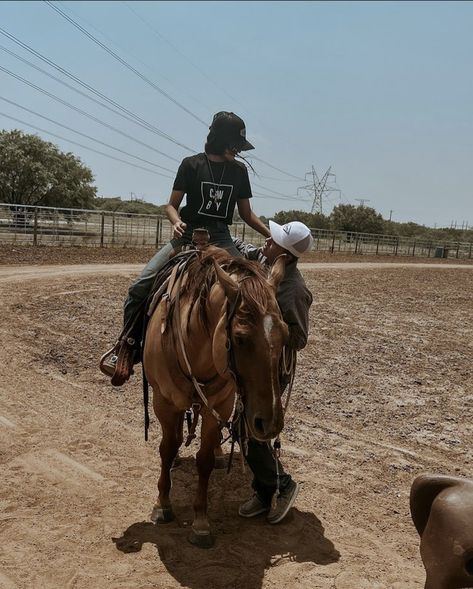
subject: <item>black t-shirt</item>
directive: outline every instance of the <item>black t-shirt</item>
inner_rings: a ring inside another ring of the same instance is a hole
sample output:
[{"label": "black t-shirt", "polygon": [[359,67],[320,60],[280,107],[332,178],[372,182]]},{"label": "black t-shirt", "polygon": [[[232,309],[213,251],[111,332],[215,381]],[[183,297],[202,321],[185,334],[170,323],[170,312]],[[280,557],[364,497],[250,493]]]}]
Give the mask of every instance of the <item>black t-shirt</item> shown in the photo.
[{"label": "black t-shirt", "polygon": [[251,198],[252,194],[247,169],[242,163],[236,161],[226,162],[213,162],[207,159],[205,152],[185,158],[180,165],[172,189],[186,192],[186,205],[181,209],[180,214],[183,221],[191,225],[211,225],[219,221],[228,225],[232,224],[234,209],[237,200]]}]

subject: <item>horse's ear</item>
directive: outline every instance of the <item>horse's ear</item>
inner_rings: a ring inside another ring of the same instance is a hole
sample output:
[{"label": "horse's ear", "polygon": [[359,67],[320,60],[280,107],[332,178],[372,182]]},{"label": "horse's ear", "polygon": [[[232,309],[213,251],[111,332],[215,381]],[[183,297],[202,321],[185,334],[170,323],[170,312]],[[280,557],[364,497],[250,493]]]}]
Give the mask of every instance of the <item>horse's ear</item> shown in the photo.
[{"label": "horse's ear", "polygon": [[226,296],[228,300],[232,303],[236,301],[238,294],[238,287],[234,280],[230,276],[219,264],[213,257],[214,266],[216,273],[219,282],[223,288]]},{"label": "horse's ear", "polygon": [[276,291],[280,283],[283,278],[285,273],[286,263],[287,254],[283,254],[278,256],[272,266],[268,280],[269,283],[274,289]]}]

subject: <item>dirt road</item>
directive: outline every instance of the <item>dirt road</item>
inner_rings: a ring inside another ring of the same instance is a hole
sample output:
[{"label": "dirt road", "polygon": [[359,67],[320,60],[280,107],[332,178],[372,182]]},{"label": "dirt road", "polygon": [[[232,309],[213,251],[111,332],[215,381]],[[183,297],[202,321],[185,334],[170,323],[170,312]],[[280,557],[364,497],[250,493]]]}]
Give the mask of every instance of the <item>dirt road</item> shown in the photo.
[{"label": "dirt road", "polygon": [[[104,274],[108,275],[129,273],[137,275],[145,265],[141,264],[110,264],[62,265],[0,266],[0,281],[22,281],[34,278],[51,278],[81,275]],[[319,263],[308,262],[298,264],[301,271],[320,270],[354,270],[406,268],[412,267],[436,270],[440,269],[445,270],[452,269],[473,270],[473,265],[457,264],[452,263],[435,265],[431,263],[420,263],[416,264],[410,263],[355,262]]]},{"label": "dirt road", "polygon": [[[160,430],[153,420],[149,444],[143,441],[140,377],[122,389],[113,389],[96,368],[101,352],[114,341],[120,326],[122,300],[131,281],[143,264],[35,267],[0,267],[0,331],[2,335],[0,370],[0,437],[2,466],[0,529],[3,541],[0,562],[0,587],[13,588],[217,588],[254,589],[291,586],[295,589],[422,589],[424,576],[408,508],[409,487],[415,475],[426,470],[471,476],[473,386],[471,310],[473,306],[473,274],[470,267],[391,265],[346,268],[344,264],[301,266],[316,300],[311,312],[311,334],[308,346],[300,355],[295,390],[283,438],[283,463],[302,487],[294,512],[281,525],[267,526],[264,516],[248,521],[237,517],[237,504],[250,494],[249,477],[236,465],[231,474],[213,473],[210,494],[210,518],[218,543],[205,553],[186,543],[195,477],[195,444],[185,451],[183,465],[174,471],[175,522],[157,527],[149,523],[159,468],[156,452]],[[142,550],[130,554],[118,549],[114,539],[125,538]]]}]

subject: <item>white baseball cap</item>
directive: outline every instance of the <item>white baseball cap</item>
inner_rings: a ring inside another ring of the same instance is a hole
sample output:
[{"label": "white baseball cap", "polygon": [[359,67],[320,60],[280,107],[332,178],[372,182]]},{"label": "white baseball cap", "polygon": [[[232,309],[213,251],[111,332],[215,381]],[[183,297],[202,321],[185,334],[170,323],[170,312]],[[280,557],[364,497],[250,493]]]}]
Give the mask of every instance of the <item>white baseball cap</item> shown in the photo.
[{"label": "white baseball cap", "polygon": [[271,236],[274,242],[297,257],[309,250],[313,243],[313,238],[310,230],[306,225],[301,222],[297,221],[290,222],[282,226],[270,220],[269,225]]}]

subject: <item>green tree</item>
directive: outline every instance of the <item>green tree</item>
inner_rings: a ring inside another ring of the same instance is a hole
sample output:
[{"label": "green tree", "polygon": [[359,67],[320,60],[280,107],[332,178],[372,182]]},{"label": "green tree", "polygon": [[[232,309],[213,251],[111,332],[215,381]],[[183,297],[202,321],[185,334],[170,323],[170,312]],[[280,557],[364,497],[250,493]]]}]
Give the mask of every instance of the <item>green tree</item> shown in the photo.
[{"label": "green tree", "polygon": [[357,206],[346,204],[342,204],[335,207],[332,212],[330,218],[333,228],[343,231],[353,232],[374,233],[384,233],[385,223],[381,214],[377,213],[373,208],[362,206]]},{"label": "green tree", "polygon": [[24,133],[18,130],[6,131],[0,131],[0,202],[15,204],[52,206],[68,208],[92,208],[97,187],[93,185],[94,178],[91,170],[83,164],[75,154],[61,152],[54,144],[44,141],[38,136]]},{"label": "green tree", "polygon": [[143,214],[165,215],[166,205],[157,205],[139,200],[135,200],[131,201],[123,200],[119,197],[96,197],[93,204],[95,208],[107,211]]},{"label": "green tree", "polygon": [[289,211],[280,211],[274,215],[274,221],[279,224],[284,224],[293,221],[300,221],[310,228],[319,229],[325,229],[330,227],[330,220],[325,215],[318,213],[313,213],[297,210],[291,210]]}]

